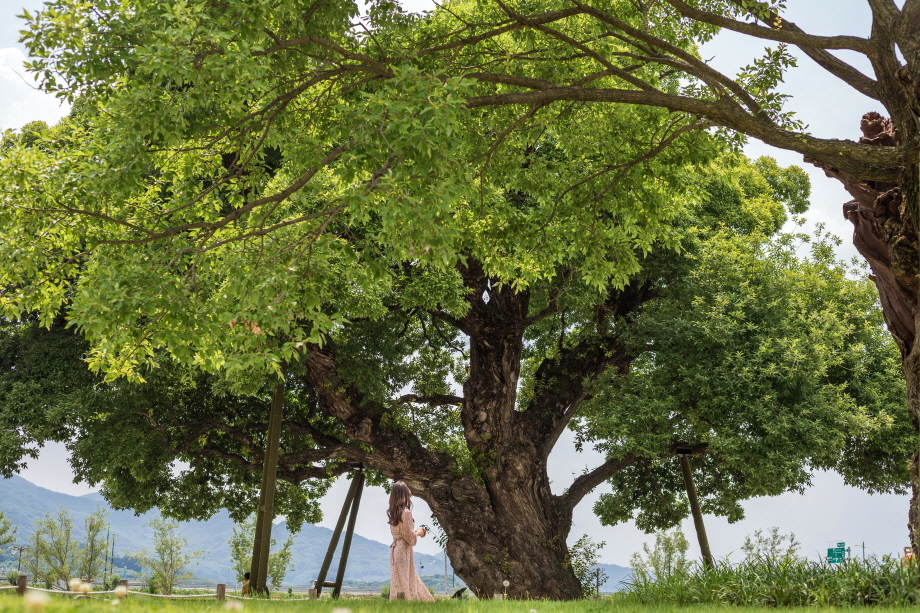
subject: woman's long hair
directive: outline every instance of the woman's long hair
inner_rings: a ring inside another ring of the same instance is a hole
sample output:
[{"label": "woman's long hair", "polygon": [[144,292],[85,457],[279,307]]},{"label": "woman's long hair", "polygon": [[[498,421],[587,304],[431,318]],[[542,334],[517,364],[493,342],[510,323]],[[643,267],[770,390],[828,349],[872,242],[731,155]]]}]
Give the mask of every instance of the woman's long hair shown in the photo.
[{"label": "woman's long hair", "polygon": [[401,522],[403,510],[412,508],[410,493],[408,486],[403,481],[398,481],[392,484],[389,502],[389,508],[387,512],[388,519],[388,523],[393,526],[398,526]]}]

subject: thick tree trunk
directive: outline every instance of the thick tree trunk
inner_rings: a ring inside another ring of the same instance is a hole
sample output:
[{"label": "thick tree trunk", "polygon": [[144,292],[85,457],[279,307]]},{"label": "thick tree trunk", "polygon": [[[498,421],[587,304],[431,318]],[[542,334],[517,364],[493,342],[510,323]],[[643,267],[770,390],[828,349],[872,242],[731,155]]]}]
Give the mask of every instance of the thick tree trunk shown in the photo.
[{"label": "thick tree trunk", "polygon": [[[918,458],[920,458],[920,448],[912,454],[909,466],[909,474],[912,490],[912,494],[908,517],[908,525],[910,541],[912,545],[915,559],[920,558],[920,470],[918,470]],[[903,363],[903,370],[907,386],[908,398],[908,407],[915,429],[920,433],[920,348],[915,340],[913,350]]]},{"label": "thick tree trunk", "polygon": [[[491,598],[493,594],[507,592],[508,597],[517,599],[542,598],[569,600],[581,597],[581,588],[568,562],[566,540],[571,526],[571,516],[549,492],[545,469],[536,458],[521,457],[518,464],[524,465],[534,459],[533,479],[530,484],[519,489],[503,476],[489,485],[502,481],[501,486],[484,488],[470,477],[455,480],[446,487],[420,491],[448,537],[447,551],[455,571],[479,598]],[[506,579],[509,583],[507,590],[502,584]]]},{"label": "thick tree trunk", "polygon": [[[899,184],[863,182],[827,164],[805,158],[824,170],[827,175],[839,179],[854,199],[843,205],[844,216],[854,224],[854,245],[870,266],[888,328],[900,350],[907,392],[907,408],[915,427],[920,435],[920,336],[917,332],[920,328],[920,247],[917,230],[917,213],[920,209],[920,168],[903,168]],[[893,122],[876,113],[866,113],[861,122],[862,137],[859,142],[881,146],[898,146],[901,139]],[[909,468],[912,496],[908,517],[908,529],[915,556],[920,556],[920,446],[911,459]]]},{"label": "thick tree trunk", "polygon": [[[484,487],[475,488],[473,479],[461,481],[451,488],[450,497],[431,496],[432,508],[449,537],[448,552],[455,567],[476,594],[487,597],[504,591],[503,581],[509,581],[508,595],[515,598],[540,597],[556,599],[572,599],[581,596],[580,586],[567,563],[566,538],[569,532],[571,515],[551,492],[541,434],[528,413],[516,410],[517,393],[523,347],[524,323],[529,313],[529,293],[515,293],[508,285],[491,289],[487,300],[478,298],[488,289],[488,281],[480,266],[474,263],[463,271],[467,286],[473,288],[470,312],[460,327],[469,335],[470,375],[464,386],[464,405],[461,413],[468,446],[477,458]],[[461,499],[479,508],[477,513],[470,515],[457,509]]]},{"label": "thick tree trunk", "polygon": [[470,309],[461,321],[442,313],[432,313],[469,336],[469,377],[464,386],[464,398],[441,396],[427,398],[433,404],[459,404],[466,443],[477,467],[469,474],[459,475],[454,457],[426,449],[413,433],[389,429],[381,419],[387,412],[356,390],[337,383],[334,345],[311,348],[305,362],[309,384],[316,390],[324,412],[344,422],[348,436],[374,450],[351,449],[348,456],[392,478],[406,481],[414,495],[426,501],[447,537],[447,551],[456,572],[481,599],[503,592],[511,598],[542,598],[568,600],[582,597],[581,587],[570,565],[566,540],[571,527],[572,509],[587,492],[633,461],[632,457],[608,462],[575,480],[563,495],[552,494],[546,464],[555,442],[587,394],[585,383],[608,367],[624,368],[629,359],[614,337],[606,337],[603,318],[635,310],[650,294],[639,283],[613,295],[599,315],[599,336],[590,342],[560,351],[559,357],[544,362],[537,371],[535,391],[527,406],[518,406],[518,384],[526,327],[555,311],[552,305],[539,314],[529,314],[529,293],[513,291],[508,284],[492,288],[480,265],[473,260],[460,271],[470,292]]}]

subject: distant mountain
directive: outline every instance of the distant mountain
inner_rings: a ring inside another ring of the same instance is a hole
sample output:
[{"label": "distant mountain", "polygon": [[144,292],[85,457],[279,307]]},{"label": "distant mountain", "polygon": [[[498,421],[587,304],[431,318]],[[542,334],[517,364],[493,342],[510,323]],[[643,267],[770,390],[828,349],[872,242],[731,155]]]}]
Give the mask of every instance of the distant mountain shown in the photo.
[{"label": "distant mountain", "polygon": [[[59,493],[37,486],[17,475],[12,478],[0,481],[0,508],[18,529],[17,536],[19,541],[25,541],[32,534],[32,523],[49,511],[55,512],[61,505],[73,512],[75,532],[80,533],[85,518],[100,506],[108,511],[108,520],[114,533],[116,558],[134,550],[152,546],[152,531],[146,524],[160,514],[156,511],[137,516],[131,511],[113,511],[98,492],[78,497]],[[201,550],[210,552],[193,569],[196,575],[217,581],[233,583],[234,578],[230,569],[230,551],[228,543],[234,524],[226,512],[222,511],[207,521],[181,523],[181,533],[188,541],[190,550]],[[332,534],[329,529],[305,523],[302,529],[294,538],[293,557],[296,570],[288,574],[284,584],[306,585],[316,579]],[[354,534],[344,580],[377,581],[389,579],[389,546]],[[428,555],[416,552],[416,562],[430,569],[443,569],[443,555]],[[273,527],[272,535],[280,544],[289,535],[285,522],[280,522]],[[329,573],[328,580],[334,579],[338,560],[338,552]],[[448,574],[452,572],[448,562]]]},{"label": "distant mountain", "polygon": [[[73,512],[75,532],[80,535],[85,518],[100,506],[108,511],[108,519],[115,536],[116,561],[124,564],[124,554],[145,547],[152,548],[152,531],[146,524],[160,514],[156,511],[140,515],[127,511],[112,510],[100,494],[93,493],[78,497],[50,491],[15,475],[10,479],[0,481],[0,508],[18,529],[18,541],[23,542],[32,534],[32,524],[48,511],[56,512],[61,505]],[[198,577],[205,577],[215,581],[233,583],[234,578],[230,568],[230,551],[228,543],[235,522],[223,511],[208,520],[182,523],[180,529],[191,550],[209,551],[193,570]],[[293,558],[296,569],[288,574],[284,584],[309,585],[317,576],[332,534],[330,529],[305,523],[300,532],[294,537]],[[354,534],[344,581],[375,582],[389,580],[389,546]],[[601,591],[615,591],[623,588],[621,581],[628,580],[632,569],[612,564],[600,564],[608,578]],[[416,563],[427,567],[420,574],[435,574],[444,567],[443,554],[429,555],[415,552]],[[272,535],[280,544],[289,534],[284,521],[273,526]],[[327,579],[333,581],[337,569],[338,551]],[[448,560],[448,575],[453,572]]]},{"label": "distant mountain", "polygon": [[600,564],[596,565],[608,576],[606,582],[601,585],[601,592],[608,592],[619,591],[625,588],[625,583],[629,581],[632,575],[632,571],[630,567],[625,567],[613,564]]}]

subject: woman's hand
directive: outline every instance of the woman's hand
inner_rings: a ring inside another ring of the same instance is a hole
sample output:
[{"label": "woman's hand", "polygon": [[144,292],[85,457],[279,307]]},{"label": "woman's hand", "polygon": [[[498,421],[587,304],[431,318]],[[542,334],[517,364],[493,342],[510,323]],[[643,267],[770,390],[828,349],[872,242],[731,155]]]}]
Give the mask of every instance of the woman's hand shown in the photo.
[{"label": "woman's hand", "polygon": [[427,533],[425,527],[420,527],[415,530],[416,535],[419,537],[425,537]]}]

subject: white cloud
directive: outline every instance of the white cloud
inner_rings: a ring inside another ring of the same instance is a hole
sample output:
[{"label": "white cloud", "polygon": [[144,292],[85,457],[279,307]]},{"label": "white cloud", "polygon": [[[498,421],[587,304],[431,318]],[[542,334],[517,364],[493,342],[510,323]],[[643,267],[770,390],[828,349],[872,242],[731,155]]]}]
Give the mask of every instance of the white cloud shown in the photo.
[{"label": "white cloud", "polygon": [[18,128],[31,121],[41,120],[51,125],[56,123],[70,111],[69,105],[36,88],[31,74],[27,73],[23,65],[27,56],[19,49],[14,47],[0,48],[0,89],[3,93],[3,98],[0,102],[0,131]]}]

